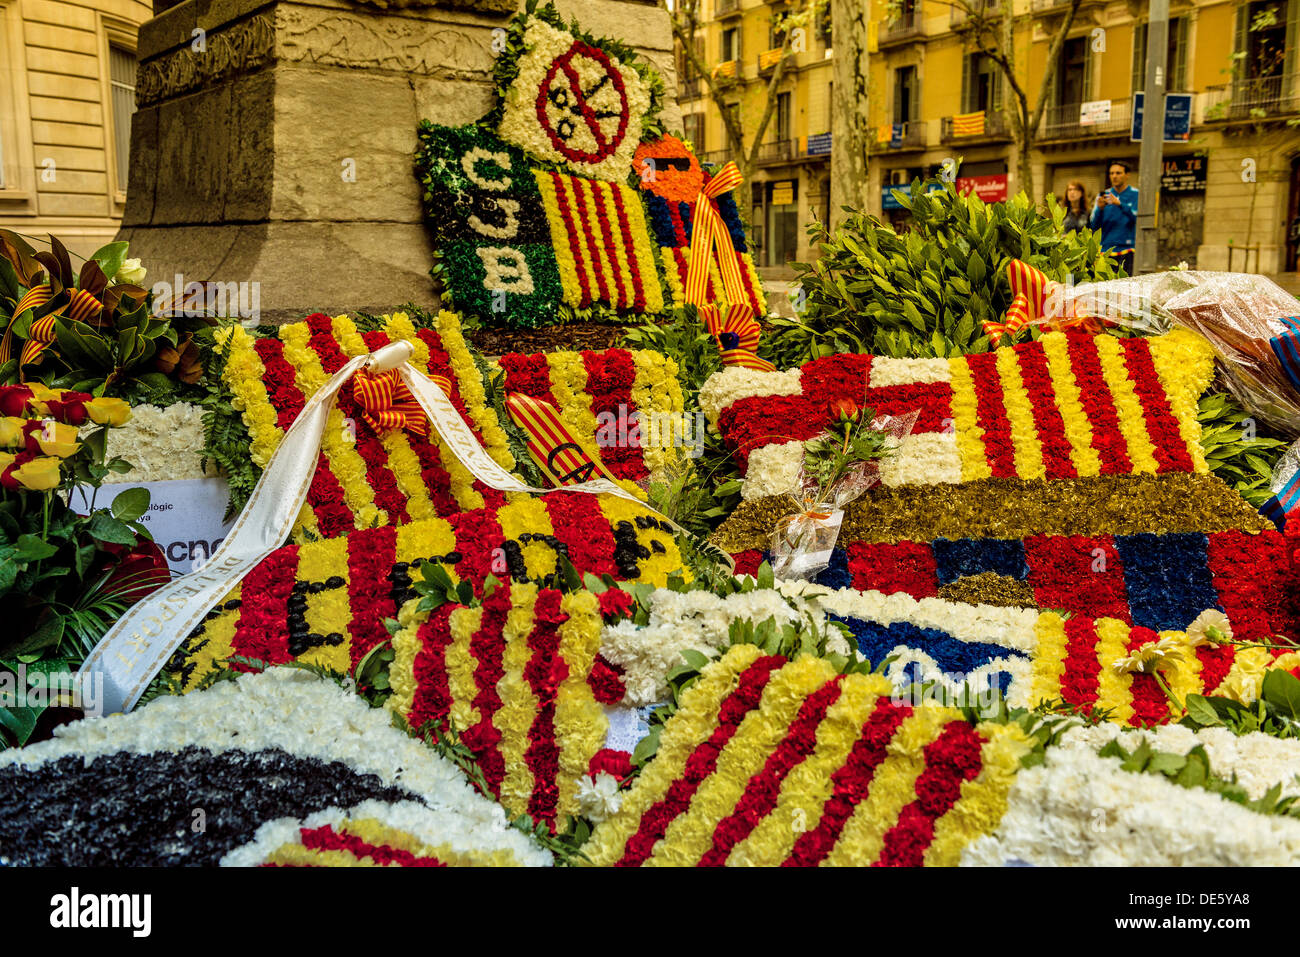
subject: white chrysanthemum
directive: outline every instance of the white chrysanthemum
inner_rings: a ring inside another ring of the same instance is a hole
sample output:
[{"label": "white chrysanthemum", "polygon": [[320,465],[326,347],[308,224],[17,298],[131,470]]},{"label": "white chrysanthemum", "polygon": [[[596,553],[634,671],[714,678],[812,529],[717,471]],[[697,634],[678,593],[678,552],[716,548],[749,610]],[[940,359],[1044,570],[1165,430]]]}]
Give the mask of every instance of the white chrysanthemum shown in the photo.
[{"label": "white chrysanthemum", "polygon": [[616,814],[621,806],[622,797],[618,790],[618,781],[614,776],[601,770],[594,779],[589,775],[582,776],[577,783],[577,801],[580,814],[597,824]]},{"label": "white chrysanthemum", "polygon": [[741,498],[746,501],[786,494],[796,490],[804,457],[804,443],[797,441],[783,443],[774,443],[754,450],[749,457],[747,471],[742,485]]},{"label": "white chrysanthemum", "polygon": [[962,855],[963,866],[997,866],[1015,858],[1037,866],[1212,866],[1279,865],[1300,863],[1300,823],[1290,818],[1257,813],[1200,788],[1182,788],[1159,775],[1122,771],[1118,759],[1102,759],[1089,748],[1052,748],[1043,766],[1020,771],[1008,796],[1008,809],[995,833],[972,842]]},{"label": "white chrysanthemum", "polygon": [[723,410],[743,398],[771,395],[776,396],[797,395],[802,392],[801,372],[797,369],[788,372],[762,371],[733,366],[724,368],[710,376],[700,390],[698,397],[699,408],[705,415],[710,427],[716,427],[718,418]]},{"label": "white chrysanthemum", "polygon": [[880,356],[873,358],[870,371],[869,384],[872,388],[898,385],[940,383],[952,381],[949,360],[942,358],[897,358]]},{"label": "white chrysanthemum", "polygon": [[962,481],[961,461],[954,433],[917,433],[904,438],[897,452],[880,462],[881,483],[887,486],[941,484],[956,484]]},{"label": "white chrysanthemum", "polygon": [[149,405],[133,406],[131,419],[122,427],[110,429],[107,435],[106,452],[108,458],[121,457],[134,467],[125,474],[111,473],[105,477],[105,483],[131,483],[200,478],[219,474],[210,462],[206,470],[201,467],[204,438],[201,407],[187,403],[177,403],[165,408]]}]

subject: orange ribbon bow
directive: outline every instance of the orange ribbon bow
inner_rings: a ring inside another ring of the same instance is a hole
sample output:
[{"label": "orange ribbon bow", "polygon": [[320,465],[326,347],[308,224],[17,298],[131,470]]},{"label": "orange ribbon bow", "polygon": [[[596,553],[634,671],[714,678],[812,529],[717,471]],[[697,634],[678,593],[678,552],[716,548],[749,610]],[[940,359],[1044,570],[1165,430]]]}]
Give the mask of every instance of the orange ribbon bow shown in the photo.
[{"label": "orange ribbon bow", "polygon": [[[353,395],[362,408],[363,419],[374,429],[381,432],[393,429],[402,429],[423,437],[429,436],[429,425],[422,409],[400,377],[397,369],[391,369],[374,375],[360,370],[353,378]],[[445,393],[450,395],[451,383],[447,376],[428,376]]]},{"label": "orange ribbon bow", "polygon": [[512,419],[525,434],[527,451],[551,483],[557,487],[590,481],[595,472],[610,481],[614,481],[596,453],[594,457],[588,454],[562,421],[555,407],[550,403],[522,393],[507,393],[506,407]]}]

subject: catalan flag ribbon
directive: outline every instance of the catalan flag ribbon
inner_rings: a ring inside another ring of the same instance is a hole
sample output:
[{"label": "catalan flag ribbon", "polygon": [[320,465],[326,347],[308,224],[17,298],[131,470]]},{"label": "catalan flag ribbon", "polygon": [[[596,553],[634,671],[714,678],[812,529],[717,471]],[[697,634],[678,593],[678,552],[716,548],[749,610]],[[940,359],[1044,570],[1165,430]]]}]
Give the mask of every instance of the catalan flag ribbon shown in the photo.
[{"label": "catalan flag ribbon", "polygon": [[527,450],[549,480],[557,487],[590,481],[595,473],[614,482],[597,454],[593,457],[586,452],[563,422],[556,408],[550,403],[523,393],[507,393],[506,407],[512,419],[525,432]]},{"label": "catalan flag ribbon", "polygon": [[952,119],[952,132],[954,136],[962,137],[969,136],[981,136],[985,134],[985,110],[970,113],[954,115]]},{"label": "catalan flag ribbon", "polygon": [[[72,289],[68,300],[55,310],[32,323],[20,356],[20,364],[24,366],[38,362],[46,350],[56,341],[55,328],[55,317],[64,316],[70,321],[98,324],[98,317],[103,308],[101,301],[88,291]],[[13,342],[12,326],[28,309],[39,309],[47,305],[55,296],[49,283],[32,286],[16,304],[0,343],[0,365],[12,358]]]},{"label": "catalan flag ribbon", "polygon": [[[759,327],[745,291],[731,235],[713,203],[719,196],[736,188],[742,182],[740,173],[734,162],[725,165],[699,192],[694,209],[690,255],[684,299],[698,308],[702,320],[719,344],[724,364],[770,371],[775,367],[755,354],[759,339]],[[717,263],[728,307],[725,311],[707,300],[708,273],[711,262]]]},{"label": "catalan flag ribbon", "polygon": [[715,306],[702,307],[699,311],[706,328],[718,343],[724,365],[735,365],[765,371],[774,371],[774,366],[766,360],[759,358],[756,353],[761,330],[749,306],[733,305],[724,311]]},{"label": "catalan flag ribbon", "polygon": [[[1040,322],[1050,329],[1082,325],[1089,331],[1097,331],[1103,321],[1096,317],[1077,314],[1073,302],[1065,302],[1062,295],[1063,285],[1050,279],[1040,270],[1018,259],[1008,263],[1007,270],[1008,279],[1013,298],[1012,303],[1002,321],[986,320],[981,324],[984,332],[992,342],[997,342],[1004,333],[1013,338],[1028,325]],[[1059,315],[1048,315],[1049,302],[1053,305],[1053,312],[1059,311]]]},{"label": "catalan flag ribbon", "polygon": [[[429,435],[429,426],[421,408],[394,368],[377,374],[359,371],[354,376],[352,386],[354,397],[362,407],[364,420],[377,431],[400,429],[425,437]],[[446,394],[450,394],[450,381],[444,376],[429,376],[431,380]]]}]

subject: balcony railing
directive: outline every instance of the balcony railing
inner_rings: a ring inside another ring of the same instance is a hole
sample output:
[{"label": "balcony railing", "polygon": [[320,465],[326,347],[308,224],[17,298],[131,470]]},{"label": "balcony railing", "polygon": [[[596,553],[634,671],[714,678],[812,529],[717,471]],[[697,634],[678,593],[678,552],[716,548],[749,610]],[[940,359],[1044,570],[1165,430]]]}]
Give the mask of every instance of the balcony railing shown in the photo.
[{"label": "balcony railing", "polygon": [[1005,116],[1001,113],[986,111],[984,119],[984,129],[982,133],[970,134],[958,134],[954,132],[952,115],[941,118],[940,135],[940,142],[946,144],[953,142],[971,142],[1001,140],[1009,139],[1011,134]]},{"label": "balcony railing", "polygon": [[1233,81],[1223,89],[1207,92],[1203,118],[1205,122],[1245,120],[1300,112],[1300,74],[1280,74],[1272,76]]},{"label": "balcony railing", "polygon": [[714,8],[716,17],[730,14],[740,12],[740,0],[715,0]]},{"label": "balcony railing", "polygon": [[697,156],[701,164],[713,166],[722,165],[734,158],[732,150],[716,150],[702,153]]},{"label": "balcony railing", "polygon": [[873,152],[883,152],[893,150],[908,150],[923,149],[928,145],[927,124],[923,119],[902,124],[901,136],[896,142],[892,139],[882,142],[874,138],[870,145]]},{"label": "balcony railing", "polygon": [[955,27],[963,25],[973,16],[996,17],[1002,13],[1001,0],[959,0],[951,6],[950,21],[950,26]]},{"label": "balcony railing", "polygon": [[761,165],[791,162],[797,154],[797,141],[786,139],[769,143],[760,144],[757,156],[757,162]]},{"label": "balcony railing", "polygon": [[898,19],[889,22],[879,34],[877,42],[882,47],[905,41],[921,35],[922,31],[921,17],[915,9],[900,15]]},{"label": "balcony railing", "polygon": [[783,47],[777,47],[777,48],[765,51],[757,56],[757,66],[759,74],[766,74],[773,70],[780,61],[783,53]]},{"label": "balcony railing", "polygon": [[1111,101],[1110,118],[1092,123],[1084,123],[1081,119],[1081,104],[1076,103],[1046,108],[1037,137],[1042,140],[1077,139],[1126,135],[1131,129],[1130,99]]}]

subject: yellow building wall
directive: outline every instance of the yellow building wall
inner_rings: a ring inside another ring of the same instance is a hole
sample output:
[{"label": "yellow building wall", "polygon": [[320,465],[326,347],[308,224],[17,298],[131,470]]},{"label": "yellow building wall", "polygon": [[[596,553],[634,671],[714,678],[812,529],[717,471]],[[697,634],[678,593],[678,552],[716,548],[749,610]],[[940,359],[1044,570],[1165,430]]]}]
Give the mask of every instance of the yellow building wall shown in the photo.
[{"label": "yellow building wall", "polygon": [[151,5],[137,0],[84,0],[0,0],[0,76],[11,78],[0,91],[0,124],[4,134],[5,186],[0,192],[0,225],[42,238],[52,232],[83,256],[114,237],[122,214],[127,184],[119,179],[112,114],[109,56],[110,44],[134,51],[138,26],[153,15]]}]

